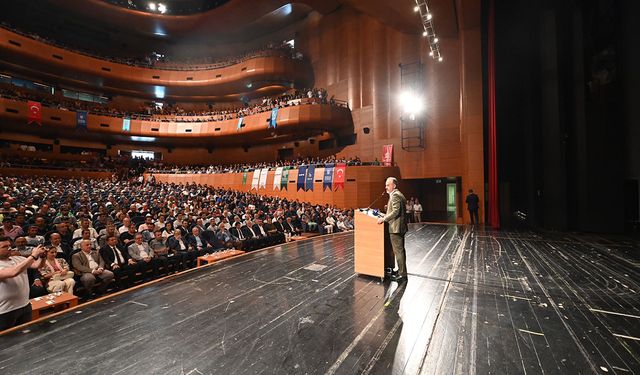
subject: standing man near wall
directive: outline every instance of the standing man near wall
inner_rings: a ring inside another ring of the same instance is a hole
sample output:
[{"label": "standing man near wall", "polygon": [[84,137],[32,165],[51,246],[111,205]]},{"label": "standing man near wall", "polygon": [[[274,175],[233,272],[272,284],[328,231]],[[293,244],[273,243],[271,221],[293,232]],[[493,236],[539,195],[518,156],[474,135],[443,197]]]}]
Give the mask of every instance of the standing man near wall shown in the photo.
[{"label": "standing man near wall", "polygon": [[478,213],[479,207],[479,200],[478,196],[474,193],[472,189],[469,189],[469,193],[466,198],[466,202],[468,207],[469,215],[470,213],[471,224],[474,225],[479,223],[479,217]]},{"label": "standing man near wall", "polygon": [[408,230],[406,220],[406,198],[397,188],[397,179],[393,177],[387,177],[385,184],[386,191],[389,195],[389,200],[387,204],[387,212],[385,216],[378,219],[378,224],[389,223],[389,228],[390,238],[393,250],[398,266],[397,273],[392,274],[392,281],[402,282],[406,281],[407,275],[406,262],[405,235]]}]

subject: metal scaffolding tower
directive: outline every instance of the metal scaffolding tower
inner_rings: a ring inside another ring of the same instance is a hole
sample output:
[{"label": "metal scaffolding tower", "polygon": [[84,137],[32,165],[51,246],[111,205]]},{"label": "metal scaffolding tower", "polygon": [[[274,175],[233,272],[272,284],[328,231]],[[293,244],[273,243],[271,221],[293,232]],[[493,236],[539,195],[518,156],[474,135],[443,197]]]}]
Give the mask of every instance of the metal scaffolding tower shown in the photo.
[{"label": "metal scaffolding tower", "polygon": [[[402,149],[409,151],[420,151],[425,149],[424,131],[425,125],[425,116],[424,111],[418,110],[413,112],[411,108],[403,108],[401,116],[401,133]],[[401,92],[406,95],[424,102],[423,75],[423,64],[419,62],[407,64],[399,64],[401,77]]]}]

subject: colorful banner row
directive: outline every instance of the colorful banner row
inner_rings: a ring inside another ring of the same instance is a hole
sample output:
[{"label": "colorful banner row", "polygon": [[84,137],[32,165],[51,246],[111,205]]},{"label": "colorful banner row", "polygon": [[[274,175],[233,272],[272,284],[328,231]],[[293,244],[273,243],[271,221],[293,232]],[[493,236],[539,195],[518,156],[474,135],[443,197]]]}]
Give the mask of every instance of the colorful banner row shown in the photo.
[{"label": "colorful banner row", "polygon": [[[314,182],[320,179],[323,183],[323,191],[328,190],[337,190],[340,188],[344,189],[346,166],[345,162],[336,164],[325,164],[324,171],[314,165],[304,165],[297,168],[297,190],[314,191]],[[273,190],[286,190],[288,185],[290,167],[278,167],[275,171],[273,183]],[[269,168],[263,168],[261,169],[255,169],[252,176],[251,189],[259,190],[266,187]],[[243,172],[242,184],[246,185],[249,172]]]}]

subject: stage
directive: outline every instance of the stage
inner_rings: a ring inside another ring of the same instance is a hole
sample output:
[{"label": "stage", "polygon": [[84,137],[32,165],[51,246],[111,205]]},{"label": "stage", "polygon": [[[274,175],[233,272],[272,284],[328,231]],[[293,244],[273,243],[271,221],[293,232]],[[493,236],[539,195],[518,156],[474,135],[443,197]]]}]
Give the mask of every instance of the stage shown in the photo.
[{"label": "stage", "polygon": [[629,373],[640,372],[640,242],[629,240],[615,240],[594,236],[524,232],[492,232],[465,226],[413,224],[407,237],[409,282],[401,284],[353,274],[353,233],[323,236],[266,249],[164,279],[146,287],[89,304],[0,337],[0,373],[187,374],[386,374]]}]

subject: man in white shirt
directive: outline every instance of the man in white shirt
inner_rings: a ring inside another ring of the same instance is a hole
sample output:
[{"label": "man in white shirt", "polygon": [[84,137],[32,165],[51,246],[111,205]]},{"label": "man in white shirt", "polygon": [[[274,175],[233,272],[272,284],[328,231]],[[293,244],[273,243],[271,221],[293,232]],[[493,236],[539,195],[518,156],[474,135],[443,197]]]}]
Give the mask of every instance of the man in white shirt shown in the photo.
[{"label": "man in white shirt", "polygon": [[40,267],[42,260],[41,255],[45,253],[44,246],[38,246],[33,249],[30,256],[26,257],[18,256],[11,256],[10,239],[3,236],[0,239],[0,331],[22,324],[29,322],[31,319],[31,305],[29,299],[29,283],[26,269],[31,268],[36,269]]},{"label": "man in white shirt", "polygon": [[73,234],[73,238],[78,238],[82,237],[82,234],[83,230],[89,230],[91,239],[97,239],[98,235],[97,231],[92,227],[90,227],[90,222],[88,219],[84,218],[81,220],[81,224],[80,228],[76,229]]},{"label": "man in white shirt", "polygon": [[423,210],[422,206],[416,198],[413,205],[413,209],[415,221],[417,223],[421,222],[421,215]]}]

